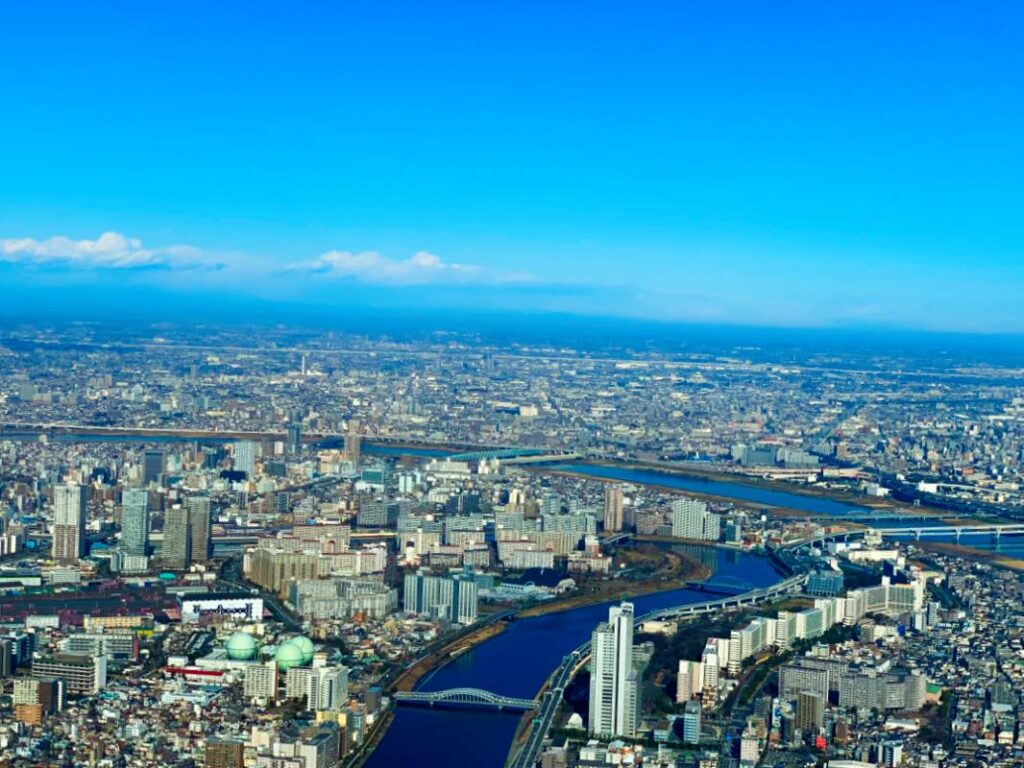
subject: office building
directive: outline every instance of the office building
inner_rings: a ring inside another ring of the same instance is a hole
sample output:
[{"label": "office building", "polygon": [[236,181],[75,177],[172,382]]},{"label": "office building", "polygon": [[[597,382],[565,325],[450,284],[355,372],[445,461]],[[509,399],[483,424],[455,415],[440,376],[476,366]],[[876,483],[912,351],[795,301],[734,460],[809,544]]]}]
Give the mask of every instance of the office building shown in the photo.
[{"label": "office building", "polygon": [[65,485],[59,485],[54,488],[54,517],[52,550],[54,559],[62,563],[76,563],[85,553],[85,537],[87,498],[87,488],[72,483]]},{"label": "office building", "polygon": [[244,472],[247,478],[251,478],[254,474],[255,469],[256,451],[256,444],[251,441],[241,441],[234,444],[234,459],[233,466],[235,471]]},{"label": "office building", "polygon": [[53,656],[34,660],[32,667],[32,676],[45,679],[54,678],[62,681],[68,691],[77,693],[94,694],[105,688],[107,677],[107,658],[103,656],[84,656],[65,654],[58,654]]},{"label": "office building", "polygon": [[301,425],[297,422],[292,421],[288,426],[286,444],[286,452],[292,455],[296,455],[302,452],[302,440]]},{"label": "office building", "polygon": [[143,556],[147,554],[149,535],[149,496],[147,490],[140,488],[130,488],[123,491],[122,500],[121,527],[122,531],[120,543],[121,549],[125,554]]},{"label": "office building", "polygon": [[604,512],[603,523],[605,532],[622,532],[624,523],[624,498],[621,486],[612,484],[605,484]]},{"label": "office building", "polygon": [[686,744],[696,744],[700,742],[701,722],[701,706],[699,702],[695,700],[691,700],[685,704],[682,718],[683,722],[683,742]]},{"label": "office building", "polygon": [[13,674],[15,666],[13,641],[5,638],[0,638],[0,680],[10,677]]},{"label": "office building", "polygon": [[143,455],[142,480],[143,485],[147,486],[153,483],[159,483],[162,476],[165,470],[165,456],[162,450],[146,450]]},{"label": "office building", "polygon": [[592,634],[590,684],[589,733],[601,737],[635,737],[640,717],[640,676],[633,659],[633,631],[634,607],[630,602],[609,608],[609,620],[599,624]]}]

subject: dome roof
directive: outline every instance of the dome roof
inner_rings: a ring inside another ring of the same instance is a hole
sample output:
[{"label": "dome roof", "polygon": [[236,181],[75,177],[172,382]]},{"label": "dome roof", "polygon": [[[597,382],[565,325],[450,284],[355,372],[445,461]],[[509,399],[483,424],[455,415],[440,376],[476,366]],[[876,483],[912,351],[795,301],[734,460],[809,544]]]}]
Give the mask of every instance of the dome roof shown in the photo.
[{"label": "dome roof", "polygon": [[295,667],[304,665],[304,654],[300,647],[289,641],[279,646],[274,657],[280,669],[285,670]]},{"label": "dome roof", "polygon": [[254,638],[251,634],[243,632],[236,632],[230,636],[226,644],[227,655],[230,659],[237,660],[250,660],[255,656],[256,648],[256,642]]},{"label": "dome roof", "polygon": [[314,645],[310,639],[304,636],[298,636],[289,641],[289,642],[297,646],[302,651],[304,664],[309,663],[312,659],[314,652]]}]

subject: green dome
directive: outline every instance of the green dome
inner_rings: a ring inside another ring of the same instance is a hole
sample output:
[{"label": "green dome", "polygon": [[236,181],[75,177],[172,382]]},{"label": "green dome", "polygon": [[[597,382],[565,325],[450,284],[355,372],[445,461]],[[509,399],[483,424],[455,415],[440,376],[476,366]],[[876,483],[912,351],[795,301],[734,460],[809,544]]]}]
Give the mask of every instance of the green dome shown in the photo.
[{"label": "green dome", "polygon": [[256,642],[254,638],[251,634],[243,632],[236,632],[230,636],[226,644],[226,649],[228,657],[233,660],[250,660],[255,657],[256,649]]},{"label": "green dome", "polygon": [[279,669],[284,670],[304,665],[304,654],[300,647],[289,641],[278,647],[275,656]]},{"label": "green dome", "polygon": [[312,660],[314,652],[314,645],[310,639],[304,636],[298,636],[289,641],[289,642],[299,647],[303,655],[303,663],[307,664]]}]

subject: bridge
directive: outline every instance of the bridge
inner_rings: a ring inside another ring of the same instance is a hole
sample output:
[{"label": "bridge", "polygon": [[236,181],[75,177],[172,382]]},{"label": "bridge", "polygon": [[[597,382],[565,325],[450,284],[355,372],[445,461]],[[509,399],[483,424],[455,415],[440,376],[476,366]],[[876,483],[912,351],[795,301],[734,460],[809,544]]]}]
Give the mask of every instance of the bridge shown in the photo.
[{"label": "bridge", "polygon": [[708,581],[691,581],[685,582],[685,586],[690,589],[718,595],[731,596],[749,592],[756,589],[754,585],[741,579],[728,577],[718,577],[714,580]]},{"label": "bridge", "polygon": [[1003,535],[1024,534],[1024,524],[973,524],[967,525],[921,526],[876,529],[883,537],[904,536],[912,536],[917,540],[927,537],[942,537],[953,535],[958,542],[962,536],[981,535],[990,535],[999,538]]},{"label": "bridge", "polygon": [[607,546],[612,545],[631,538],[633,534],[628,532],[624,532],[615,534],[607,538],[603,539],[601,543]]},{"label": "bridge", "polygon": [[497,448],[458,453],[448,456],[445,460],[456,461],[474,461],[499,459],[505,459],[509,460],[544,456],[548,452],[543,449],[519,448]]},{"label": "bridge", "polygon": [[533,699],[528,699],[503,696],[484,690],[473,688],[457,688],[432,692],[415,691],[411,692],[396,692],[394,696],[396,703],[409,705],[446,706],[472,707],[523,712],[535,710],[539,704]]}]

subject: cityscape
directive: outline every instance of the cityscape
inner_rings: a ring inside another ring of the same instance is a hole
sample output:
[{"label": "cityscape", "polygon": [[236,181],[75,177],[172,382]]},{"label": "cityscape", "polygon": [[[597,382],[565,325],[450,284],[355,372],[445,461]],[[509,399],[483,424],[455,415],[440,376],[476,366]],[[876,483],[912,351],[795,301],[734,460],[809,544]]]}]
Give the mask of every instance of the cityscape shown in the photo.
[{"label": "cityscape", "polygon": [[[722,349],[720,354],[506,345],[456,335],[400,341],[287,330],[158,328],[126,332],[99,324],[35,327],[19,324],[0,333],[0,482],[3,487],[0,740],[7,765],[387,766],[442,752],[447,764],[561,767],[606,764],[740,768],[803,764],[965,766],[980,759],[1012,764],[1020,736],[1016,620],[1024,539],[1019,488],[1021,391],[1013,369],[968,360],[954,373],[894,352],[840,369],[784,349]],[[479,738],[451,739],[468,727]]]},{"label": "cityscape", "polygon": [[465,0],[280,3],[9,0],[0,4],[2,95],[0,186],[0,768],[1024,768],[1024,101],[1024,6],[1010,3],[769,3],[690,0],[474,3]]}]

